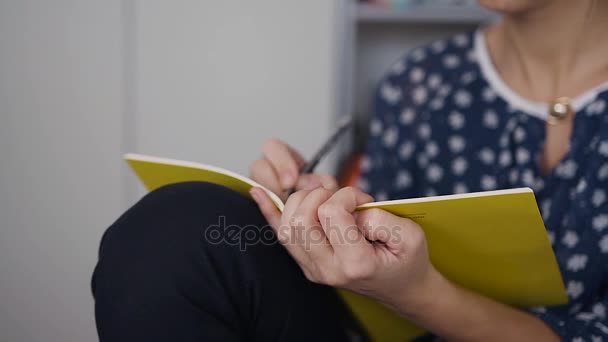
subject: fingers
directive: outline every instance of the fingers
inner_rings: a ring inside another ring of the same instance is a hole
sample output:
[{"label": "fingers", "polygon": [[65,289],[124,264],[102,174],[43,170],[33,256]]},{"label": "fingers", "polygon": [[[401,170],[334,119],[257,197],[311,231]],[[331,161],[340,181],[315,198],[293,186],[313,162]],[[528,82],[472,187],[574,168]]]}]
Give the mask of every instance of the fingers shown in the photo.
[{"label": "fingers", "polygon": [[358,228],[353,213],[356,207],[362,204],[372,201],[372,197],[353,187],[348,187],[340,190],[319,207],[317,212],[319,220],[332,247],[336,255],[341,259],[348,261],[359,261],[373,251],[373,247],[365,238]]},{"label": "fingers", "polygon": [[250,165],[250,175],[252,179],[261,184],[285,200],[289,194],[285,191],[294,188],[297,190],[311,190],[321,186],[335,192],[338,188],[337,180],[329,175],[315,174],[299,175],[300,170],[304,164],[304,161],[300,154],[288,145],[277,139],[272,139],[263,144],[262,149],[262,158],[257,160]]},{"label": "fingers", "polygon": [[276,207],[274,203],[263,189],[259,188],[251,188],[250,193],[256,203],[257,203],[260,210],[266,220],[272,227],[276,227],[280,226],[281,220],[281,213]]},{"label": "fingers", "polygon": [[296,188],[298,190],[311,190],[320,187],[322,187],[333,192],[338,191],[338,184],[334,177],[329,175],[321,174],[305,174],[300,176],[297,183]]},{"label": "fingers", "polygon": [[285,144],[288,148],[292,156],[295,160],[298,165],[298,169],[301,169],[302,167],[305,163],[305,161],[301,154],[289,145],[287,144]]},{"label": "fingers", "polygon": [[325,263],[333,256],[332,248],[318,219],[317,212],[320,205],[326,201],[332,196],[332,192],[323,188],[317,188],[309,193],[301,202],[291,218],[290,223],[297,226],[297,234],[302,234],[305,251],[309,254],[311,259],[319,264]]},{"label": "fingers", "polygon": [[278,240],[287,250],[308,277],[309,271],[311,267],[311,260],[304,247],[302,231],[302,227],[303,223],[294,219],[294,215],[310,191],[299,191],[290,196],[286,203],[279,225],[273,225]]},{"label": "fingers", "polygon": [[293,188],[298,180],[300,167],[303,163],[301,156],[286,144],[276,139],[272,139],[263,144],[262,149],[262,153],[264,157],[270,164],[278,177],[279,183],[283,190]]},{"label": "fingers", "polygon": [[259,159],[250,164],[250,177],[255,181],[264,186],[277,195],[281,195],[283,191],[282,187],[280,183],[279,178],[276,172],[268,160],[264,159]]},{"label": "fingers", "polygon": [[369,209],[359,212],[356,216],[356,221],[359,228],[367,240],[383,243],[393,254],[402,254],[408,251],[415,250],[425,243],[426,239],[422,230],[416,223],[406,218],[399,217],[381,209]]},{"label": "fingers", "polygon": [[283,211],[283,217],[292,217],[294,213],[310,191],[311,190],[303,190],[296,192],[290,196],[287,200],[285,204],[285,207]]},{"label": "fingers", "polygon": [[309,192],[303,191],[296,193],[290,197],[286,204],[283,214],[280,213],[264,190],[260,188],[252,188],[250,193],[258,205],[263,215],[275,232],[277,239],[287,250],[309,278],[311,263],[310,258],[303,247],[302,236],[298,234],[298,227],[289,222],[285,222],[285,218],[291,218],[294,211],[298,209],[300,204]]}]

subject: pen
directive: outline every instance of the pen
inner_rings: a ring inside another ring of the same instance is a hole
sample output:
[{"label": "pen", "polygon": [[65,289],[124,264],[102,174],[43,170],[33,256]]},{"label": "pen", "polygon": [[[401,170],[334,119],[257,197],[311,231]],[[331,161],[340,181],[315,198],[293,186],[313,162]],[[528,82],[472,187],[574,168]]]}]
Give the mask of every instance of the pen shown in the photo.
[{"label": "pen", "polygon": [[[310,160],[304,164],[300,170],[300,174],[304,174],[311,173],[316,167],[319,163],[344,134],[352,126],[354,121],[352,116],[347,116],[349,117],[345,117],[338,122],[338,126],[335,131],[330,137]],[[296,191],[292,188],[288,193],[290,195]]]}]

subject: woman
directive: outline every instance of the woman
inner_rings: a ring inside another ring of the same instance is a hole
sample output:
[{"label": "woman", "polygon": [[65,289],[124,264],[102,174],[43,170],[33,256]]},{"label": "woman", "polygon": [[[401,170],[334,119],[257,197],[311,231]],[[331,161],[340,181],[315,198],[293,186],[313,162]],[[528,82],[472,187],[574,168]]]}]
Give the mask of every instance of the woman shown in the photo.
[{"label": "woman", "polygon": [[[110,228],[105,234],[93,283],[99,334],[102,340],[335,340],[345,340],[358,329],[343,318],[349,314],[327,285],[353,290],[375,299],[438,336],[453,340],[558,341],[608,341],[608,275],[608,57],[608,2],[587,0],[482,0],[480,4],[505,14],[501,22],[482,31],[461,35],[417,49],[393,66],[380,86],[359,188],[336,189],[335,180],[325,175],[297,175],[302,159],[292,148],[276,140],[263,146],[263,157],[251,166],[252,177],[278,194],[294,186],[301,190],[289,197],[282,216],[261,189],[252,189],[252,195],[264,217],[246,200],[225,189],[205,183],[178,184],[149,194]],[[373,200],[366,192],[372,193],[376,200],[509,188],[527,186],[534,188],[570,298],[569,305],[520,311],[459,287],[442,276],[430,263],[423,231],[416,223],[376,209],[353,215],[354,206]],[[274,244],[251,244],[242,250],[230,243],[214,244],[200,237],[223,216],[226,224],[243,227],[240,237],[267,231],[246,228],[270,224],[284,248]],[[395,227],[404,239],[395,242],[381,233],[380,226]],[[344,233],[355,234],[346,243],[336,240]],[[309,244],[311,236],[322,243]]]}]

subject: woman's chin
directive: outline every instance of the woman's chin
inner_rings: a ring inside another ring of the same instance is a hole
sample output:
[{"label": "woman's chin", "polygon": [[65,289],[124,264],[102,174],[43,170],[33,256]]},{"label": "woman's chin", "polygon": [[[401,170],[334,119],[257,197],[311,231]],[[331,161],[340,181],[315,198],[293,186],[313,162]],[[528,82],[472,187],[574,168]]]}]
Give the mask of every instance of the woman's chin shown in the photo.
[{"label": "woman's chin", "polygon": [[542,6],[542,5],[557,0],[478,0],[479,5],[490,10],[504,14],[518,14],[526,12]]}]

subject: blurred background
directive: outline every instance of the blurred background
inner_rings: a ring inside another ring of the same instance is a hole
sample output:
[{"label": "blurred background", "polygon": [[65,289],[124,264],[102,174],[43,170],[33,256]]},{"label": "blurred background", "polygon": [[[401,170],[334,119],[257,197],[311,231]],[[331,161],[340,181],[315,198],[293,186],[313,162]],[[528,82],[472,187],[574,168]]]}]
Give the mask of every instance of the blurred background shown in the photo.
[{"label": "blurred background", "polygon": [[[470,1],[397,0],[371,3],[352,0],[224,0],[0,0],[0,341],[96,341],[90,279],[97,257],[98,242],[105,228],[144,193],[120,157],[128,151],[213,164],[246,174],[249,163],[257,157],[260,144],[270,137],[282,138],[309,157],[327,136],[340,115],[357,114],[360,128],[366,125],[371,94],[376,82],[392,62],[416,45],[472,28],[494,18]],[[330,173],[363,142],[365,129],[360,129],[323,165]]]}]

